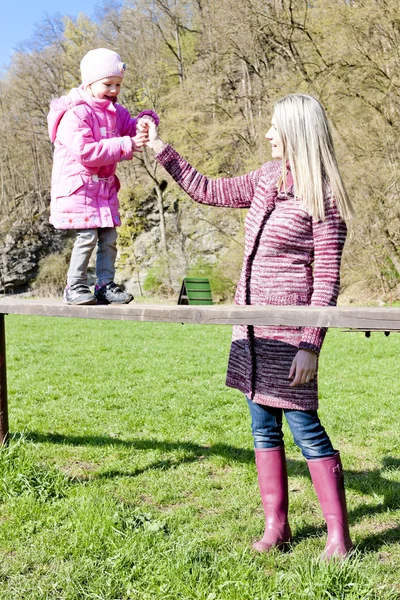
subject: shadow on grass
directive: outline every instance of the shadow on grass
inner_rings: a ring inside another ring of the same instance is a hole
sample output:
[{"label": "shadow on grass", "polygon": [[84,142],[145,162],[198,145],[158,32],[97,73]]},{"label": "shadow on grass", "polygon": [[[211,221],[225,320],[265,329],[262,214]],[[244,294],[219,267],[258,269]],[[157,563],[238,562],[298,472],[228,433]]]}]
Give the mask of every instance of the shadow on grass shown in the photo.
[{"label": "shadow on grass", "polygon": [[143,439],[125,440],[118,438],[106,436],[73,436],[54,433],[41,433],[32,431],[28,432],[11,434],[17,437],[21,435],[27,440],[36,443],[50,443],[63,445],[82,446],[99,446],[120,447],[129,449],[144,450],[159,450],[164,452],[183,451],[190,452],[192,456],[164,461],[158,461],[153,464],[161,466],[164,462],[169,463],[175,467],[179,464],[194,461],[215,455],[221,456],[240,463],[254,463],[254,451],[225,444],[201,445],[186,441],[178,441],[172,442],[154,439]]},{"label": "shadow on grass", "polygon": [[[119,447],[138,450],[158,450],[165,452],[184,451],[192,455],[188,456],[158,461],[145,469],[175,467],[180,464],[216,456],[220,456],[239,463],[254,464],[254,449],[241,448],[226,444],[202,445],[187,441],[169,441],[145,438],[128,440],[107,436],[75,436],[59,434],[54,432],[44,433],[31,431],[12,434],[16,437],[22,436],[29,441],[36,443],[46,443],[77,446],[100,446]],[[388,509],[400,509],[400,483],[386,479],[381,471],[400,470],[400,459],[386,455],[382,460],[382,469],[360,471],[345,469],[345,478],[346,486],[368,496],[383,496],[383,501],[377,507],[363,506],[352,512],[360,517],[370,513],[382,512]],[[290,476],[310,477],[306,461],[301,457],[300,459],[287,459],[288,471]],[[119,474],[124,476],[124,471]]]},{"label": "shadow on grass", "polygon": [[400,541],[400,526],[395,526],[388,529],[384,531],[379,531],[366,536],[357,546],[358,550],[362,552],[371,551],[376,550],[383,546],[388,546],[392,544],[398,544]]},{"label": "shadow on grass", "polygon": [[[185,441],[170,442],[153,439],[141,439],[127,440],[106,436],[72,436],[55,433],[41,433],[32,431],[23,433],[24,438],[35,443],[47,443],[78,446],[101,446],[120,447],[138,450],[159,450],[163,452],[183,451],[189,453],[185,456],[175,457],[155,461],[144,467],[128,471],[124,470],[112,470],[94,473],[92,479],[107,479],[119,477],[135,477],[147,471],[173,469],[180,465],[193,463],[215,456],[223,457],[231,461],[246,464],[254,464],[254,451],[225,444],[201,445]],[[382,469],[363,471],[345,469],[345,480],[346,488],[351,489],[363,495],[375,498],[380,495],[383,500],[373,505],[362,504],[349,511],[349,524],[353,525],[368,517],[400,509],[400,483],[387,479],[384,475],[385,471],[400,470],[400,458],[387,456],[382,459]],[[383,524],[371,525],[371,532],[359,542],[358,549],[362,551],[377,549],[381,546],[400,542],[400,525],[391,520],[386,528]],[[308,468],[305,459],[287,459],[289,476],[299,476],[309,479]],[[319,535],[324,532],[325,528],[307,525],[297,531],[296,540]]]}]

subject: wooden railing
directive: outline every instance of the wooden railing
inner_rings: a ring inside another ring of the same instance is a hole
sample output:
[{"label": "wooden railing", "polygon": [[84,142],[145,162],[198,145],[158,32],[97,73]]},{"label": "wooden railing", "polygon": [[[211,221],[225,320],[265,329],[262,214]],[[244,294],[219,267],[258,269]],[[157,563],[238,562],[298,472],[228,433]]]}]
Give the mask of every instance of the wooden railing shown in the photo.
[{"label": "wooden railing", "polygon": [[202,306],[134,304],[124,305],[69,306],[57,301],[42,301],[20,300],[4,296],[0,301],[0,443],[4,443],[7,439],[9,431],[8,422],[6,352],[5,314],[16,314],[38,316],[138,321],[169,322],[209,325],[223,324],[228,325],[254,325],[330,327],[363,331],[383,331],[387,332],[400,331],[400,308],[350,307],[271,306],[230,306],[224,305]]}]

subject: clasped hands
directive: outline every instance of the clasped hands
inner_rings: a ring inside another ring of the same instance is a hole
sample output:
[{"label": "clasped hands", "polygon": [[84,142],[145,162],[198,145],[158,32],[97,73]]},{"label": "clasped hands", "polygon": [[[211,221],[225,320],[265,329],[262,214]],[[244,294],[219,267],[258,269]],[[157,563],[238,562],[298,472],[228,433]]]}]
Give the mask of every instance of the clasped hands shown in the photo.
[{"label": "clasped hands", "polygon": [[157,139],[162,143],[158,136],[158,130],[156,124],[151,116],[144,116],[138,119],[136,128],[137,132],[135,136],[131,138],[132,142],[132,148],[134,152],[141,152],[145,146],[152,147],[152,143]]},{"label": "clasped hands", "polygon": [[146,146],[153,149],[157,154],[164,146],[164,144],[159,137],[157,125],[151,116],[144,116],[139,119],[137,123],[137,132],[135,137],[131,138],[132,140],[133,151],[137,152],[141,152],[144,146]]}]

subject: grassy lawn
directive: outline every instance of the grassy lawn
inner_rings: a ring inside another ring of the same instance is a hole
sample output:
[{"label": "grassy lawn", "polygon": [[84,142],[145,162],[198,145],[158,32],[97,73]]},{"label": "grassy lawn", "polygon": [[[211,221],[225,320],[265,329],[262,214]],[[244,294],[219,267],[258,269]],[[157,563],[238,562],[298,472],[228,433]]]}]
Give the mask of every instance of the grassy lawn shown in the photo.
[{"label": "grassy lawn", "polygon": [[257,486],[248,411],[241,394],[224,386],[231,331],[229,327],[81,320],[8,316],[6,320],[11,443],[0,451],[0,599],[168,600],[400,599],[400,335],[373,334],[369,340],[363,334],[329,331],[321,357],[320,375],[321,417],[342,456],[345,468],[351,532],[358,549],[354,556],[340,564],[326,564],[317,559],[327,539],[323,521],[305,463],[285,427],[290,491],[290,519],[295,540],[290,552],[253,555],[249,546],[263,531],[263,514]]}]

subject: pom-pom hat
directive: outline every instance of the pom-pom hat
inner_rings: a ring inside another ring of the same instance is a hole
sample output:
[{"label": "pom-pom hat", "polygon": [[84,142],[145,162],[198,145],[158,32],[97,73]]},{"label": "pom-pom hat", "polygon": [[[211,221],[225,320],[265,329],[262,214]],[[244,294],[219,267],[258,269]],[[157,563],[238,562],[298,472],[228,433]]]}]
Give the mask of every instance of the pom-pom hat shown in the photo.
[{"label": "pom-pom hat", "polygon": [[83,86],[86,86],[105,78],[117,76],[123,78],[125,70],[125,63],[123,63],[119,54],[111,50],[103,48],[99,48],[90,51],[85,55],[81,61],[80,66]]}]

